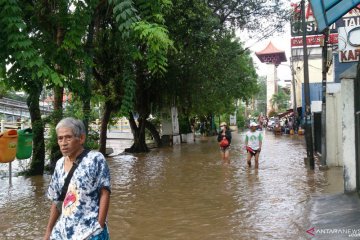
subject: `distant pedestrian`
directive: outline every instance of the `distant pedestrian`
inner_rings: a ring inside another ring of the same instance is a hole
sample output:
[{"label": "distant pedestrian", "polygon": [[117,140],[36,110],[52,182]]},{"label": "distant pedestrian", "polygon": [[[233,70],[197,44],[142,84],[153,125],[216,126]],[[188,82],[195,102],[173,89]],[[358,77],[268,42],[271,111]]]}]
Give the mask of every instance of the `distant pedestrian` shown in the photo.
[{"label": "distant pedestrian", "polygon": [[200,124],[200,132],[201,136],[204,136],[205,134],[205,124],[206,123],[202,122]]},{"label": "distant pedestrian", "polygon": [[247,163],[250,168],[251,166],[251,159],[254,155],[255,159],[255,168],[258,168],[259,164],[259,157],[262,145],[263,138],[262,133],[261,131],[257,131],[257,125],[255,122],[251,122],[250,125],[250,130],[246,133],[245,142],[246,147],[247,151]]},{"label": "distant pedestrian", "polygon": [[19,116],[16,120],[16,124],[18,129],[21,129],[21,119]]},{"label": "distant pedestrian", "polygon": [[218,135],[217,139],[220,145],[221,156],[223,161],[226,162],[230,161],[229,160],[229,154],[232,136],[230,130],[225,122],[222,122],[220,125],[221,130],[220,131]]},{"label": "distant pedestrian", "polygon": [[267,128],[268,127],[269,119],[267,115],[265,118],[265,127]]},{"label": "distant pedestrian", "polygon": [[293,130],[293,119],[291,118],[289,118],[288,126],[290,130]]}]

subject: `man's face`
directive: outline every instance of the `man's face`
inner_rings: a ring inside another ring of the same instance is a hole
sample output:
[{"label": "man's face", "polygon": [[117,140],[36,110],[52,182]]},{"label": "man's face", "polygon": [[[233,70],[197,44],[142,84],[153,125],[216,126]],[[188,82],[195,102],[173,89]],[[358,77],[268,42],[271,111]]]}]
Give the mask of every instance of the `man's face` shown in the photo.
[{"label": "man's face", "polygon": [[251,126],[250,128],[252,132],[255,132],[257,128],[256,126]]},{"label": "man's face", "polygon": [[85,137],[86,136],[82,135],[79,137],[75,137],[71,129],[72,128],[68,128],[64,127],[63,128],[59,128],[57,131],[57,138],[60,149],[63,155],[64,156],[75,157],[75,156],[82,147],[85,141]]}]

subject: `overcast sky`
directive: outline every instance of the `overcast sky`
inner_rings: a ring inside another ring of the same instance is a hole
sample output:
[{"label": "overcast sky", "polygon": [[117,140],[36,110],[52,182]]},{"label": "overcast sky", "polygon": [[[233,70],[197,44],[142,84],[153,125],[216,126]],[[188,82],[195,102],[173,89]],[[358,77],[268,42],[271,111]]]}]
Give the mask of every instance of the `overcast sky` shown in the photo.
[{"label": "overcast sky", "polygon": [[259,76],[266,76],[267,67],[265,63],[261,63],[255,54],[255,52],[260,51],[266,48],[271,40],[274,46],[280,50],[285,51],[287,62],[282,63],[278,68],[278,77],[281,81],[288,80],[292,79],[290,67],[291,48],[290,41],[291,37],[290,30],[290,23],[286,27],[285,32],[276,35],[267,39],[259,41],[256,39],[244,39],[243,33],[241,39],[245,47],[249,47],[252,52],[251,55],[257,68],[257,72]]}]

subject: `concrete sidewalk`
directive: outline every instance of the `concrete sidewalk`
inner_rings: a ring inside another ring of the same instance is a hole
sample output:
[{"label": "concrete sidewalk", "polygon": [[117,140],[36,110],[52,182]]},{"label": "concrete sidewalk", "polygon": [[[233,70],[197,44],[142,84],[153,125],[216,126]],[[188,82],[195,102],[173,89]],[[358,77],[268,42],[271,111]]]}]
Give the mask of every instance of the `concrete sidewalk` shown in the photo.
[{"label": "concrete sidewalk", "polygon": [[360,199],[358,193],[348,194],[340,193],[338,194],[324,195],[312,198],[309,202],[309,222],[311,226],[307,231],[307,236],[311,239],[360,239]]},{"label": "concrete sidewalk", "polygon": [[112,130],[107,132],[107,139],[120,139],[131,140],[133,139],[133,135],[132,132],[128,131],[122,131]]}]

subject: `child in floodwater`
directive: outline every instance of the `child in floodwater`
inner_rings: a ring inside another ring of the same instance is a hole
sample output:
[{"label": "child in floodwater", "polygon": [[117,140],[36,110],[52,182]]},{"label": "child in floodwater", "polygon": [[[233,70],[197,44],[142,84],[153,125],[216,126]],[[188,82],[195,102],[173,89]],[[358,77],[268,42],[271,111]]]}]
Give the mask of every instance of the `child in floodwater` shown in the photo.
[{"label": "child in floodwater", "polygon": [[247,163],[250,168],[251,166],[251,159],[254,155],[255,159],[255,167],[257,170],[259,163],[259,155],[261,150],[263,137],[261,131],[257,131],[257,125],[255,122],[251,122],[250,125],[250,129],[246,134],[245,140],[245,144],[247,151]]}]

